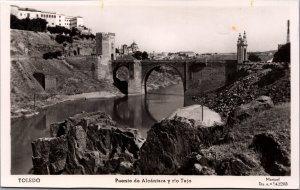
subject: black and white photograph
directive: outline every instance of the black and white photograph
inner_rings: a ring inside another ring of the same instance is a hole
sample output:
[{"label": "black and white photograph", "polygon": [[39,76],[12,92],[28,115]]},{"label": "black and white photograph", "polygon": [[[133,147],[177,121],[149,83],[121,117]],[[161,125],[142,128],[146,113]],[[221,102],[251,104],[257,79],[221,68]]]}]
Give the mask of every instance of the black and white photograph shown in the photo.
[{"label": "black and white photograph", "polygon": [[[2,185],[32,187],[108,187],[115,188],[144,187],[197,188],[201,187],[248,188],[299,188],[299,1],[265,1],[261,0],[239,1],[149,0],[134,1],[100,0],[96,1],[6,1],[1,4],[1,63],[1,163]],[[79,181],[82,177],[88,181]]]}]

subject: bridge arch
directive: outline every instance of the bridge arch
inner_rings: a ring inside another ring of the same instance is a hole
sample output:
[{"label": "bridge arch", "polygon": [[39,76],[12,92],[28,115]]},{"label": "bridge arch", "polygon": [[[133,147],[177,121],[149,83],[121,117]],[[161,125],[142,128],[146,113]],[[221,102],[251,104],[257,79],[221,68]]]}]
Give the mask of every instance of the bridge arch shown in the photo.
[{"label": "bridge arch", "polygon": [[144,76],[142,76],[142,87],[146,95],[147,91],[147,81],[150,75],[154,70],[162,67],[166,67],[170,68],[176,72],[180,77],[183,85],[183,90],[185,91],[186,88],[185,87],[186,83],[185,85],[185,80],[184,73],[180,72],[181,71],[174,66],[169,64],[157,64],[159,65],[154,65],[154,66],[149,68],[144,72]]},{"label": "bridge arch", "polygon": [[[129,66],[127,65],[117,65],[117,66],[113,68],[113,83],[122,93],[127,94],[128,94],[128,81],[130,77],[130,73]],[[127,69],[128,73],[127,80],[120,80],[117,75],[118,75],[118,70],[119,72],[121,68]]]}]

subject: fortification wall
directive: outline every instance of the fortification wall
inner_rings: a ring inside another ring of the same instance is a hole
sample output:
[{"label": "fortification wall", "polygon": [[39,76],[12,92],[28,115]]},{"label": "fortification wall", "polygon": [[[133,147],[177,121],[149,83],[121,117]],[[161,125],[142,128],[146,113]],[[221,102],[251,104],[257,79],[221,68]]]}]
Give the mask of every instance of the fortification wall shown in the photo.
[{"label": "fortification wall", "polygon": [[45,78],[45,91],[47,92],[51,92],[56,90],[57,86],[56,81],[57,83],[56,78],[55,76],[46,75]]},{"label": "fortification wall", "polygon": [[226,83],[226,68],[225,64],[217,64],[215,65],[211,64],[207,66],[202,68],[201,70],[196,72],[192,72],[192,78],[188,83],[187,89],[189,94],[198,94],[203,92],[221,87],[225,85]]},{"label": "fortification wall", "polygon": [[95,72],[96,68],[97,60],[96,56],[77,56],[75,57],[70,57],[66,58],[67,63],[84,73],[90,77],[95,78]]}]

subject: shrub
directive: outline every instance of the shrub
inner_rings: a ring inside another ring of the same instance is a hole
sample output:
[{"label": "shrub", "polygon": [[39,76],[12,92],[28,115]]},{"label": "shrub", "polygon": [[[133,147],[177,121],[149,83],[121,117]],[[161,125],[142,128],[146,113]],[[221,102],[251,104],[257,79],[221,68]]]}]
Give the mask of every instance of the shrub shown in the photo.
[{"label": "shrub", "polygon": [[286,62],[290,63],[290,43],[288,43],[280,47],[276,53],[274,55],[273,62]]},{"label": "shrub", "polygon": [[64,34],[62,33],[70,35],[71,34],[71,30],[68,29],[64,27],[60,26],[56,26],[54,27],[47,27],[47,30],[52,34]]},{"label": "shrub", "polygon": [[54,52],[50,52],[43,54],[43,58],[46,59],[52,59],[57,58],[61,56],[62,56],[62,52],[60,51],[56,51]]},{"label": "shrub", "polygon": [[95,35],[91,34],[81,34],[79,37],[82,39],[86,38],[87,39],[93,39],[91,40],[95,39]]},{"label": "shrub", "polygon": [[248,60],[253,62],[257,62],[261,61],[261,58],[257,55],[253,53],[251,53],[248,58]]},{"label": "shrub", "polygon": [[60,35],[60,34],[55,37],[55,41],[60,44],[65,43],[63,42],[67,42],[72,43],[73,41],[72,37],[68,36]]}]

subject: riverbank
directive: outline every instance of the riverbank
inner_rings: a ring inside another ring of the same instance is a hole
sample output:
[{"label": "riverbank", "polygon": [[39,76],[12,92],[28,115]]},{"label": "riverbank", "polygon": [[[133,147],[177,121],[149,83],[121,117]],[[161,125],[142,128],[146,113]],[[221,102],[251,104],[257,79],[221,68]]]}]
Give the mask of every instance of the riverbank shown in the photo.
[{"label": "riverbank", "polygon": [[56,95],[45,100],[38,100],[34,103],[33,101],[28,102],[28,104],[21,107],[15,106],[17,105],[12,105],[11,110],[11,119],[15,119],[21,117],[31,117],[38,114],[39,112],[40,111],[54,105],[68,101],[71,101],[83,99],[91,99],[98,98],[96,99],[120,97],[124,96],[124,94],[118,93],[114,93],[106,91],[99,91],[101,92],[96,92],[84,93],[72,95]]}]

